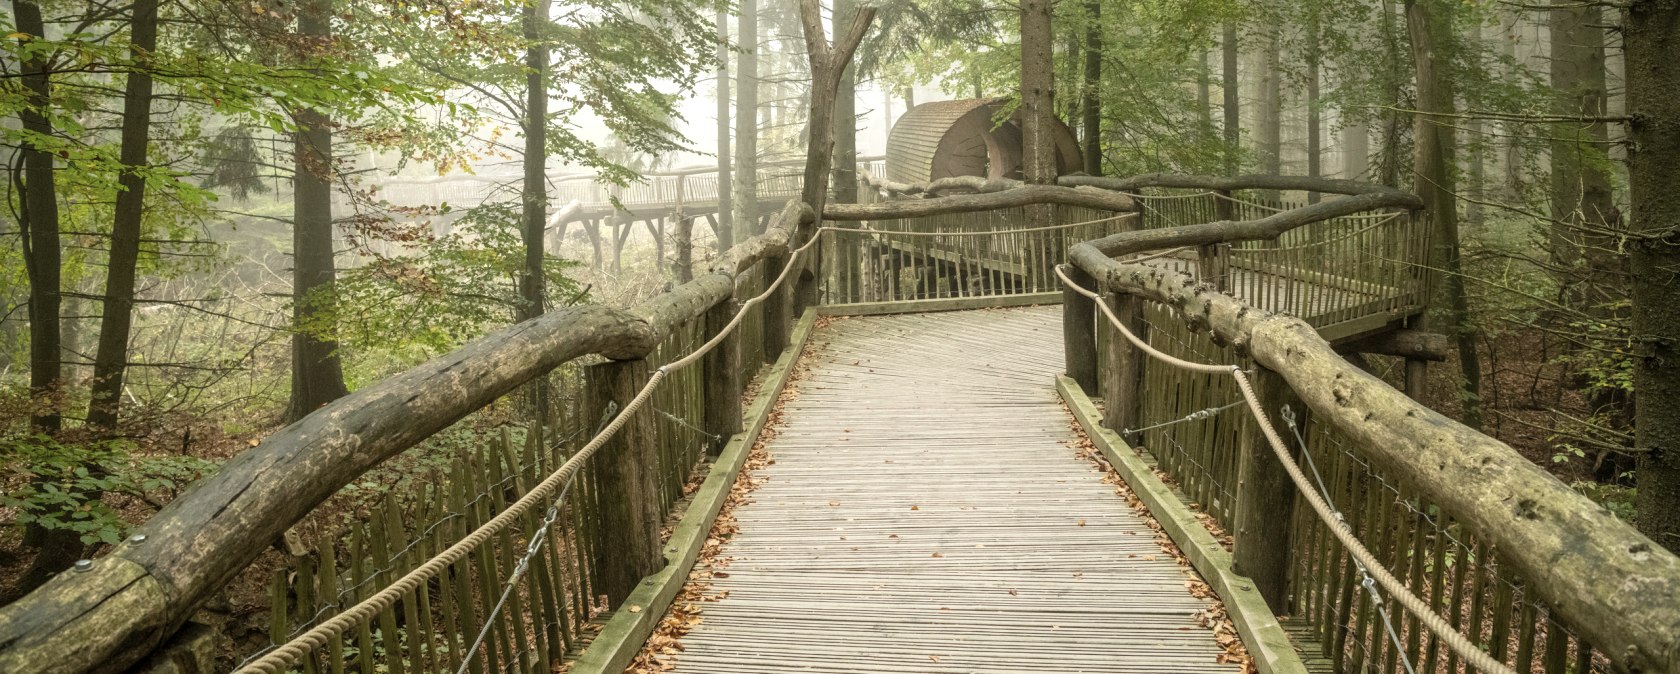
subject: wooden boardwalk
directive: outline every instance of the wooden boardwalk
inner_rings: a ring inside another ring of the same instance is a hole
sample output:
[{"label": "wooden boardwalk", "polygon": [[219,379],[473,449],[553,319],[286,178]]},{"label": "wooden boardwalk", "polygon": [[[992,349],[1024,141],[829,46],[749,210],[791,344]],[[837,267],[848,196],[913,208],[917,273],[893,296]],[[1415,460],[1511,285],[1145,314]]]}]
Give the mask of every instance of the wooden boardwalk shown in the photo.
[{"label": "wooden boardwalk", "polygon": [[1146,524],[1075,450],[1070,418],[1054,392],[1053,377],[1062,367],[1059,306],[843,319],[813,334],[815,362],[784,413],[769,449],[775,462],[754,474],[767,480],[735,514],[741,530],[723,548],[728,574],[713,581],[703,620],[683,638],[675,672],[1238,672],[1239,666],[1216,662],[1222,650],[1194,616],[1211,605],[1186,591],[1190,573],[1161,552]]}]

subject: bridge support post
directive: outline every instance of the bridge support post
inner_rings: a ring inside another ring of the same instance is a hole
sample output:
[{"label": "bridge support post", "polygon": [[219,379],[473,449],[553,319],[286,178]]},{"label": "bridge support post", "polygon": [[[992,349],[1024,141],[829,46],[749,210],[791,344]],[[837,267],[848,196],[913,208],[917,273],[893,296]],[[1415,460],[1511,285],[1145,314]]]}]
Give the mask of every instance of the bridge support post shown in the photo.
[{"label": "bridge support post", "polygon": [[[705,423],[706,431],[714,436],[709,448],[711,454],[715,457],[734,434],[741,432],[743,423],[741,397],[743,390],[741,384],[740,332],[738,328],[722,339],[714,349],[703,360],[704,373]],[[704,335],[715,336],[725,328],[738,310],[739,302],[733,297],[716,304],[705,313]]]},{"label": "bridge support post", "polygon": [[[1103,424],[1117,433],[1137,425],[1140,398],[1139,394],[1146,356],[1114,328],[1110,327],[1111,335],[1105,344],[1106,368],[1102,374],[1102,397],[1105,403]],[[1142,317],[1142,300],[1130,294],[1111,291],[1105,294],[1105,300],[1116,316],[1140,339],[1147,339],[1147,326]]]},{"label": "bridge support post", "polygon": [[[791,278],[784,280],[782,285],[767,297],[764,302],[762,329],[764,362],[774,363],[788,344],[791,291],[798,280],[796,274],[790,274]],[[774,282],[788,264],[788,256],[784,254],[767,258],[763,261],[766,267],[766,283]],[[789,249],[797,247],[795,243],[790,242]]]},{"label": "bridge support post", "polygon": [[[1095,301],[1066,286],[1063,290],[1064,318],[1063,322],[1064,350],[1067,376],[1074,380],[1087,395],[1097,395],[1097,355],[1094,324]],[[1084,288],[1092,288],[1094,284],[1089,274],[1074,265],[1062,265],[1063,272],[1072,282]]]},{"label": "bridge support post", "polygon": [[[1288,613],[1292,610],[1287,601],[1287,577],[1290,547],[1290,528],[1297,491],[1254,420],[1249,419],[1240,442],[1233,550],[1233,570],[1252,579],[1256,589],[1276,613]],[[1297,424],[1304,428],[1306,408],[1280,374],[1258,367],[1252,378],[1259,404],[1285,439],[1291,437],[1282,419],[1281,408],[1287,404],[1297,417]]]},{"label": "bridge support post", "polygon": [[[604,560],[598,591],[607,595],[612,606],[619,606],[643,579],[663,566],[659,537],[661,518],[657,488],[657,441],[652,409],[644,408],[636,412],[600,450],[596,460],[601,527],[607,534],[601,538],[600,560]],[[620,411],[630,402],[650,377],[647,361],[639,360],[610,361],[585,368],[586,419],[592,424],[603,417],[610,403],[615,403]]]}]

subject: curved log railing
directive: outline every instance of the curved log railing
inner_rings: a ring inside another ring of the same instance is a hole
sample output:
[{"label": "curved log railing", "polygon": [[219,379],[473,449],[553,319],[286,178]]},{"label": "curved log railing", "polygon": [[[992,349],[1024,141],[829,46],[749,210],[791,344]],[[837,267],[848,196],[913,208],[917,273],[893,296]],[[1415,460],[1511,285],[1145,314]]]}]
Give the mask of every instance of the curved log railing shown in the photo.
[{"label": "curved log railing", "polygon": [[[337,400],[240,454],[139,527],[130,538],[84,568],[61,574],[39,589],[0,610],[0,671],[119,671],[155,648],[206,600],[307,513],[369,469],[567,361],[593,354],[620,361],[640,361],[680,326],[704,319],[712,308],[735,297],[737,281],[749,270],[768,264],[779,274],[797,231],[815,221],[812,208],[795,200],[782,209],[768,231],[729,249],[705,275],[627,310],[587,305],[560,309],[479,339],[458,350]],[[785,293],[768,302],[762,319],[763,351],[773,356],[785,348],[789,315]]]},{"label": "curved log railing", "polygon": [[[1074,283],[1099,287],[1120,322],[1166,354],[1199,362],[1253,366],[1265,412],[1276,427],[1300,430],[1301,451],[1325,468],[1326,488],[1354,530],[1416,594],[1517,671],[1680,671],[1680,559],[1500,442],[1430,410],[1344,358],[1303,319],[1259,309],[1219,289],[1200,269],[1187,273],[1127,256],[1172,249],[1271,239],[1315,222],[1377,208],[1415,209],[1416,198],[1383,188],[1304,179],[1231,179],[1148,176],[1126,180],[1067,177],[1066,183],[1132,189],[1147,185],[1207,189],[1299,189],[1348,195],[1248,221],[1222,221],[1119,233],[1073,246],[1069,253]],[[1238,391],[1209,380],[1149,360],[1104,324],[1091,325],[1092,302],[1081,297],[1066,302],[1069,376],[1107,403],[1105,426],[1152,451],[1161,468],[1233,534],[1237,571],[1252,577],[1277,613],[1298,615],[1324,637],[1323,650],[1342,668],[1354,670],[1403,657],[1420,670],[1454,671],[1456,660],[1412,618],[1396,615],[1392,643],[1324,524],[1305,514],[1251,424],[1226,416]]]}]

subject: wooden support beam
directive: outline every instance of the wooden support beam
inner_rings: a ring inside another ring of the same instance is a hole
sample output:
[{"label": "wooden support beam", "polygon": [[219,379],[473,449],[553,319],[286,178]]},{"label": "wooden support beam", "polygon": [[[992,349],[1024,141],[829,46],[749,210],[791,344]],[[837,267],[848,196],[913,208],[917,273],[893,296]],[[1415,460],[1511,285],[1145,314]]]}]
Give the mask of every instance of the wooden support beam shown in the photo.
[{"label": "wooden support beam", "polygon": [[[740,353],[741,337],[739,326],[722,339],[703,359],[703,379],[705,402],[705,431],[714,436],[708,447],[714,457],[735,433],[740,432],[742,423],[741,404],[743,373]],[[738,310],[739,303],[734,297],[715,305],[706,312],[704,332],[708,337],[715,336],[726,327]]]},{"label": "wooden support beam", "polygon": [[[1110,325],[1105,318],[1097,322],[1111,332],[1105,344],[1106,367],[1102,373],[1102,397],[1105,404],[1103,424],[1117,433],[1137,426],[1141,407],[1141,385],[1147,356]],[[1104,297],[1111,309],[1133,334],[1144,340],[1148,339],[1147,325],[1142,317],[1142,301],[1131,294],[1108,292]]]},{"label": "wooden support beam", "polygon": [[[1247,418],[1239,447],[1233,554],[1234,572],[1250,577],[1275,614],[1289,614],[1287,584],[1290,555],[1290,530],[1297,493],[1285,469],[1252,417]],[[1285,405],[1303,419],[1305,408],[1283,377],[1270,370],[1258,368],[1252,378],[1257,398],[1273,426],[1286,438],[1290,436],[1280,411]]]},{"label": "wooden support beam", "polygon": [[[1097,395],[1097,367],[1094,314],[1096,309],[1094,301],[1080,294],[1070,287],[1064,287],[1063,292],[1063,320],[1065,368],[1066,374],[1077,383],[1087,395]],[[1061,268],[1074,283],[1085,289],[1093,286],[1090,276],[1076,267],[1065,265]]]},{"label": "wooden support beam", "polygon": [[[762,351],[764,362],[773,363],[787,346],[791,317],[790,310],[792,282],[785,282],[766,298],[763,303],[762,340],[763,347]],[[784,254],[767,257],[764,262],[767,282],[773,282],[788,264],[788,256]]]},{"label": "wooden support beam", "polygon": [[[645,406],[628,417],[624,425],[600,449],[596,460],[601,528],[609,534],[600,538],[602,566],[597,588],[608,597],[610,605],[617,606],[633,591],[642,578],[658,570],[662,564],[659,536],[661,521],[657,483],[658,465],[656,430],[652,410]],[[585,368],[585,420],[603,419],[611,405],[622,411],[648,380],[649,368],[646,360],[608,361]]]}]

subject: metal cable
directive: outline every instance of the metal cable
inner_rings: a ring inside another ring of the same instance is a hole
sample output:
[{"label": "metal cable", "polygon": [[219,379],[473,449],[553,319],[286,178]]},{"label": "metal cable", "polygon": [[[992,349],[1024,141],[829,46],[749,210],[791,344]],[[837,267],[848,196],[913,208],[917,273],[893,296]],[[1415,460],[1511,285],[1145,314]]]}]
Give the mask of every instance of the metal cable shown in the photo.
[{"label": "metal cable", "polygon": [[1194,363],[1176,358],[1155,349],[1135,336],[1107,307],[1096,294],[1073,283],[1058,268],[1056,272],[1063,282],[1080,294],[1095,299],[1112,324],[1135,346],[1151,357],[1174,366],[1200,372],[1224,372],[1234,377],[1260,430],[1299,492],[1342,545],[1376,582],[1429,630],[1463,658],[1468,666],[1489,674],[1515,674],[1515,670],[1481,649],[1467,636],[1459,632],[1397,578],[1355,537],[1350,526],[1340,518],[1308,480],[1287,450],[1281,438],[1262,408],[1247,374],[1238,366]]}]

